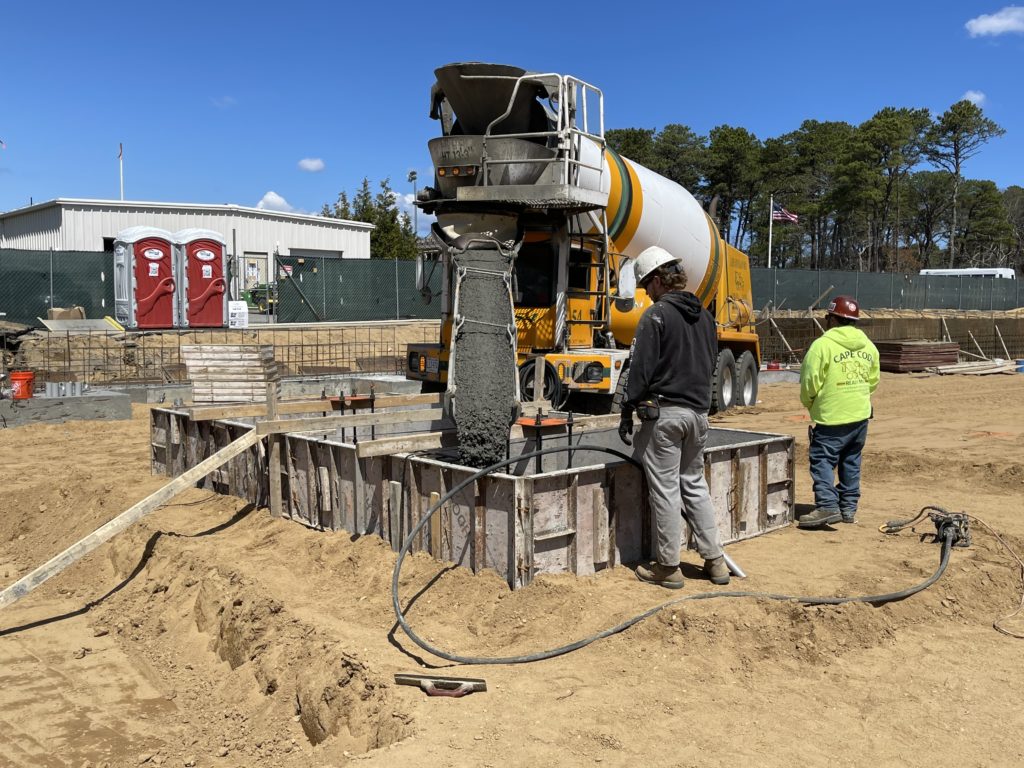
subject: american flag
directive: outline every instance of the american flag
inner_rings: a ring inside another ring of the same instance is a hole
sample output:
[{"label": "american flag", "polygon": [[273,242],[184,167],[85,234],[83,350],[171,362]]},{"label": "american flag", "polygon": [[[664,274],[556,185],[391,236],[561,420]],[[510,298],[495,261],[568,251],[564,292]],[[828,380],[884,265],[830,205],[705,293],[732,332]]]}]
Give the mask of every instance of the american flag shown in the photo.
[{"label": "american flag", "polygon": [[772,217],[773,221],[788,222],[799,223],[799,217],[795,214],[791,213],[779,204],[773,204]]}]

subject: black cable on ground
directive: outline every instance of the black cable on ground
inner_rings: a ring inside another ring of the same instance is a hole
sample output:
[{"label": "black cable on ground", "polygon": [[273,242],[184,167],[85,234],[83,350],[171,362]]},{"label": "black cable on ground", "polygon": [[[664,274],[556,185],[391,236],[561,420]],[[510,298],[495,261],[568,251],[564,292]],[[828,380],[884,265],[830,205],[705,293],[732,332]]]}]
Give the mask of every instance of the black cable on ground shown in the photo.
[{"label": "black cable on ground", "polygon": [[[984,527],[1009,554],[1016,561],[1018,568],[1018,575],[1021,585],[1021,597],[1017,608],[1012,612],[994,621],[992,626],[997,631],[1005,635],[1018,639],[1024,639],[1024,635],[1006,628],[1003,623],[1024,611],[1024,560],[1002,537],[993,527],[979,517],[963,511],[960,516],[975,521]],[[891,534],[897,533],[905,528],[912,527],[926,518],[930,511],[947,518],[955,517],[946,510],[936,506],[925,506],[914,518],[907,520],[892,520],[880,526],[879,530],[884,533]]]},{"label": "black cable on ground", "polygon": [[554,649],[518,656],[488,658],[463,656],[447,652],[430,645],[413,631],[407,622],[399,601],[399,577],[402,564],[417,534],[446,502],[476,480],[511,464],[544,455],[570,451],[589,451],[605,453],[621,458],[642,470],[642,465],[632,457],[614,449],[601,446],[580,444],[571,446],[558,446],[523,454],[497,463],[476,472],[452,488],[431,507],[411,531],[399,552],[392,576],[392,602],[397,622],[412,641],[422,649],[440,658],[466,665],[497,664],[520,664],[552,658],[580,649],[596,641],[618,633],[667,608],[683,602],[719,598],[749,598],[799,602],[808,605],[839,605],[854,602],[880,604],[901,600],[925,589],[940,579],[948,564],[951,547],[957,534],[955,527],[949,526],[942,530],[940,562],[932,576],[919,584],[904,590],[879,595],[846,597],[809,597],[747,591],[721,591],[700,593],[677,598],[658,605],[622,623],[594,635]]}]

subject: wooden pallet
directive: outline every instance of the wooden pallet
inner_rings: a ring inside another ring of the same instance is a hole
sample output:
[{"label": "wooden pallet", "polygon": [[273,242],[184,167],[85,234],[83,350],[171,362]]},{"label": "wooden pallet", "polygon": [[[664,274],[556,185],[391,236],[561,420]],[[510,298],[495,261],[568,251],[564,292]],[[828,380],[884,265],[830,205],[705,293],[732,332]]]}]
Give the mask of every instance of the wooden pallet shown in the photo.
[{"label": "wooden pallet", "polygon": [[182,355],[193,390],[193,403],[198,404],[241,403],[266,403],[269,391],[272,397],[279,396],[279,370],[275,359],[272,345],[191,345],[182,347]]}]

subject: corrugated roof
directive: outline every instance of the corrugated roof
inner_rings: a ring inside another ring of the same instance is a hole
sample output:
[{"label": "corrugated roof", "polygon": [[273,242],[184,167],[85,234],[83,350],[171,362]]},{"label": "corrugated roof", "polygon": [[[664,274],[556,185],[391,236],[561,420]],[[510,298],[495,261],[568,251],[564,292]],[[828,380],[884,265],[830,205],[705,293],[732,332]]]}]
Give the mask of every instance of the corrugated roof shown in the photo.
[{"label": "corrugated roof", "polygon": [[364,222],[332,218],[309,214],[284,212],[232,204],[210,204],[92,199],[59,198],[1,213],[0,220],[51,207],[59,207],[66,206],[120,208],[127,210],[152,209],[193,210],[216,212],[229,212],[266,218],[299,221],[312,221],[321,225],[370,230],[374,229],[374,225]]}]

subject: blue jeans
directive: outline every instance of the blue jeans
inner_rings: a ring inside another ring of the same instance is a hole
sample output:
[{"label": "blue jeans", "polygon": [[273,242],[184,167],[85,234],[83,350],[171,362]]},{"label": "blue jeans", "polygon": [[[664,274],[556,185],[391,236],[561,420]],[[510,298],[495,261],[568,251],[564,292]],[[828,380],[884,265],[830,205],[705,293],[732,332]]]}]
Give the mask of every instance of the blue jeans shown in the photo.
[{"label": "blue jeans", "polygon": [[[810,432],[809,460],[816,508],[840,511],[845,518],[854,517],[860,496],[861,454],[866,441],[868,420],[842,425],[813,425]],[[838,484],[834,484],[834,477],[838,470]]]}]

